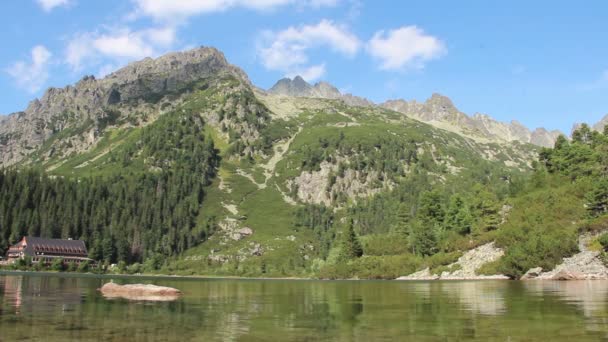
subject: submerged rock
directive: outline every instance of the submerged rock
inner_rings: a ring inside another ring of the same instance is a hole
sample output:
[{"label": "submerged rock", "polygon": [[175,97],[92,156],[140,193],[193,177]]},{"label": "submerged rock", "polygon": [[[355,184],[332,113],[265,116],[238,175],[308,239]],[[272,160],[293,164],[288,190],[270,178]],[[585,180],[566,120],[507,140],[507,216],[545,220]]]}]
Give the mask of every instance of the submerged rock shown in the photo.
[{"label": "submerged rock", "polygon": [[537,267],[529,270],[519,279],[522,280],[528,280],[537,278],[542,272],[542,267]]},{"label": "submerged rock", "polygon": [[99,289],[103,296],[107,298],[122,298],[130,300],[162,301],[172,301],[178,299],[182,293],[177,289],[169,287],[158,286],[149,284],[135,284],[121,285],[113,283],[106,283]]},{"label": "submerged rock", "polygon": [[553,275],[551,279],[554,280],[583,280],[587,279],[585,274],[584,274],[580,272],[568,270],[562,270]]}]

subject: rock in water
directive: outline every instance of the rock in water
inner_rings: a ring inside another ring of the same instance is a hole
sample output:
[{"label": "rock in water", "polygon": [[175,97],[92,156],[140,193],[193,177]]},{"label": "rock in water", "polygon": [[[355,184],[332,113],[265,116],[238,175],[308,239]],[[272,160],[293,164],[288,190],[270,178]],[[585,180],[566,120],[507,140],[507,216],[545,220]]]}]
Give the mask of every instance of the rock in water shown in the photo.
[{"label": "rock in water", "polygon": [[542,268],[541,267],[537,267],[529,270],[519,279],[522,280],[528,280],[537,278],[542,272]]},{"label": "rock in water", "polygon": [[106,283],[99,289],[104,297],[109,298],[122,298],[130,300],[162,301],[171,301],[176,300],[181,296],[182,292],[174,288],[159,286],[148,284],[136,284],[120,285],[113,283]]},{"label": "rock in water", "polygon": [[580,272],[574,271],[564,270],[562,270],[558,272],[550,279],[555,280],[584,280],[586,279],[586,275]]}]

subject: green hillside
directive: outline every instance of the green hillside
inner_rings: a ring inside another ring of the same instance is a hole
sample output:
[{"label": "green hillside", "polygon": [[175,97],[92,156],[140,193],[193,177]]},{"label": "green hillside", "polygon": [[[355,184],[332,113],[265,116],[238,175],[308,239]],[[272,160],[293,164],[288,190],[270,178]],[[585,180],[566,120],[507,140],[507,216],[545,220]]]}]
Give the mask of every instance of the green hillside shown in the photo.
[{"label": "green hillside", "polygon": [[[606,137],[583,126],[571,142],[561,138],[554,149],[539,149],[519,142],[497,143],[478,141],[410,119],[406,115],[377,107],[351,107],[338,100],[275,97],[255,90],[232,74],[205,80],[180,88],[180,92],[141,98],[151,104],[167,103],[159,112],[143,113],[110,106],[104,118],[73,125],[56,133],[22,162],[3,171],[0,177],[0,249],[5,249],[24,235],[85,239],[92,257],[106,264],[120,263],[120,271],[193,275],[348,278],[395,278],[427,267],[438,274],[468,250],[493,240],[507,252],[499,261],[485,266],[484,271],[517,277],[536,265],[548,268],[577,251],[576,237],[584,229],[602,230],[605,211]],[[88,148],[81,151],[71,146],[93,127],[100,138]]]}]

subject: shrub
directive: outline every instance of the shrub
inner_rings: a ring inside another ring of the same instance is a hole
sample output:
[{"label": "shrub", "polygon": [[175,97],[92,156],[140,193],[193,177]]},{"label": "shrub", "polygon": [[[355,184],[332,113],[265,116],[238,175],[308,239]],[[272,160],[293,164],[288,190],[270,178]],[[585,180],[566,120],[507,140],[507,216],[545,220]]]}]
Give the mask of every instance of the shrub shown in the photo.
[{"label": "shrub", "polygon": [[406,238],[401,235],[393,234],[376,234],[362,237],[361,239],[363,245],[364,255],[369,256],[401,255],[408,253],[408,242]]},{"label": "shrub", "polygon": [[51,266],[51,270],[61,272],[65,270],[65,266],[63,258],[55,258],[52,263]]},{"label": "shrub", "polygon": [[78,265],[77,271],[81,273],[86,273],[89,271],[90,265],[89,261],[84,261]]},{"label": "shrub", "polygon": [[604,251],[608,250],[608,233],[603,233],[598,239],[598,241],[602,247]]}]

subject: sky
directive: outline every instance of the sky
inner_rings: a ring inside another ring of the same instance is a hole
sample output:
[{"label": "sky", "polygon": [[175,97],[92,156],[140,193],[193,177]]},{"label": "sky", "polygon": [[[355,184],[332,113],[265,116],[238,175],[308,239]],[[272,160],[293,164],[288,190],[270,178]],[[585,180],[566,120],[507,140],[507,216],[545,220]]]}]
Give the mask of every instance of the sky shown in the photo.
[{"label": "sky", "polygon": [[519,1],[454,1],[274,0],[6,0],[0,4],[3,27],[0,38],[4,45],[0,52],[0,112],[6,114],[25,109],[29,101],[42,95],[48,87],[62,87],[76,82],[86,74],[101,77],[133,61],[200,46],[213,46],[222,51],[230,62],[244,69],[254,84],[269,89],[280,77],[301,75],[309,82],[328,81],[343,91],[366,97],[376,102],[399,98],[423,101],[436,92],[448,96],[460,110],[468,114],[486,113],[501,121],[516,120],[531,128],[542,127],[570,132],[574,122],[596,123],[608,112],[608,2],[601,0],[578,2],[557,0]]}]

